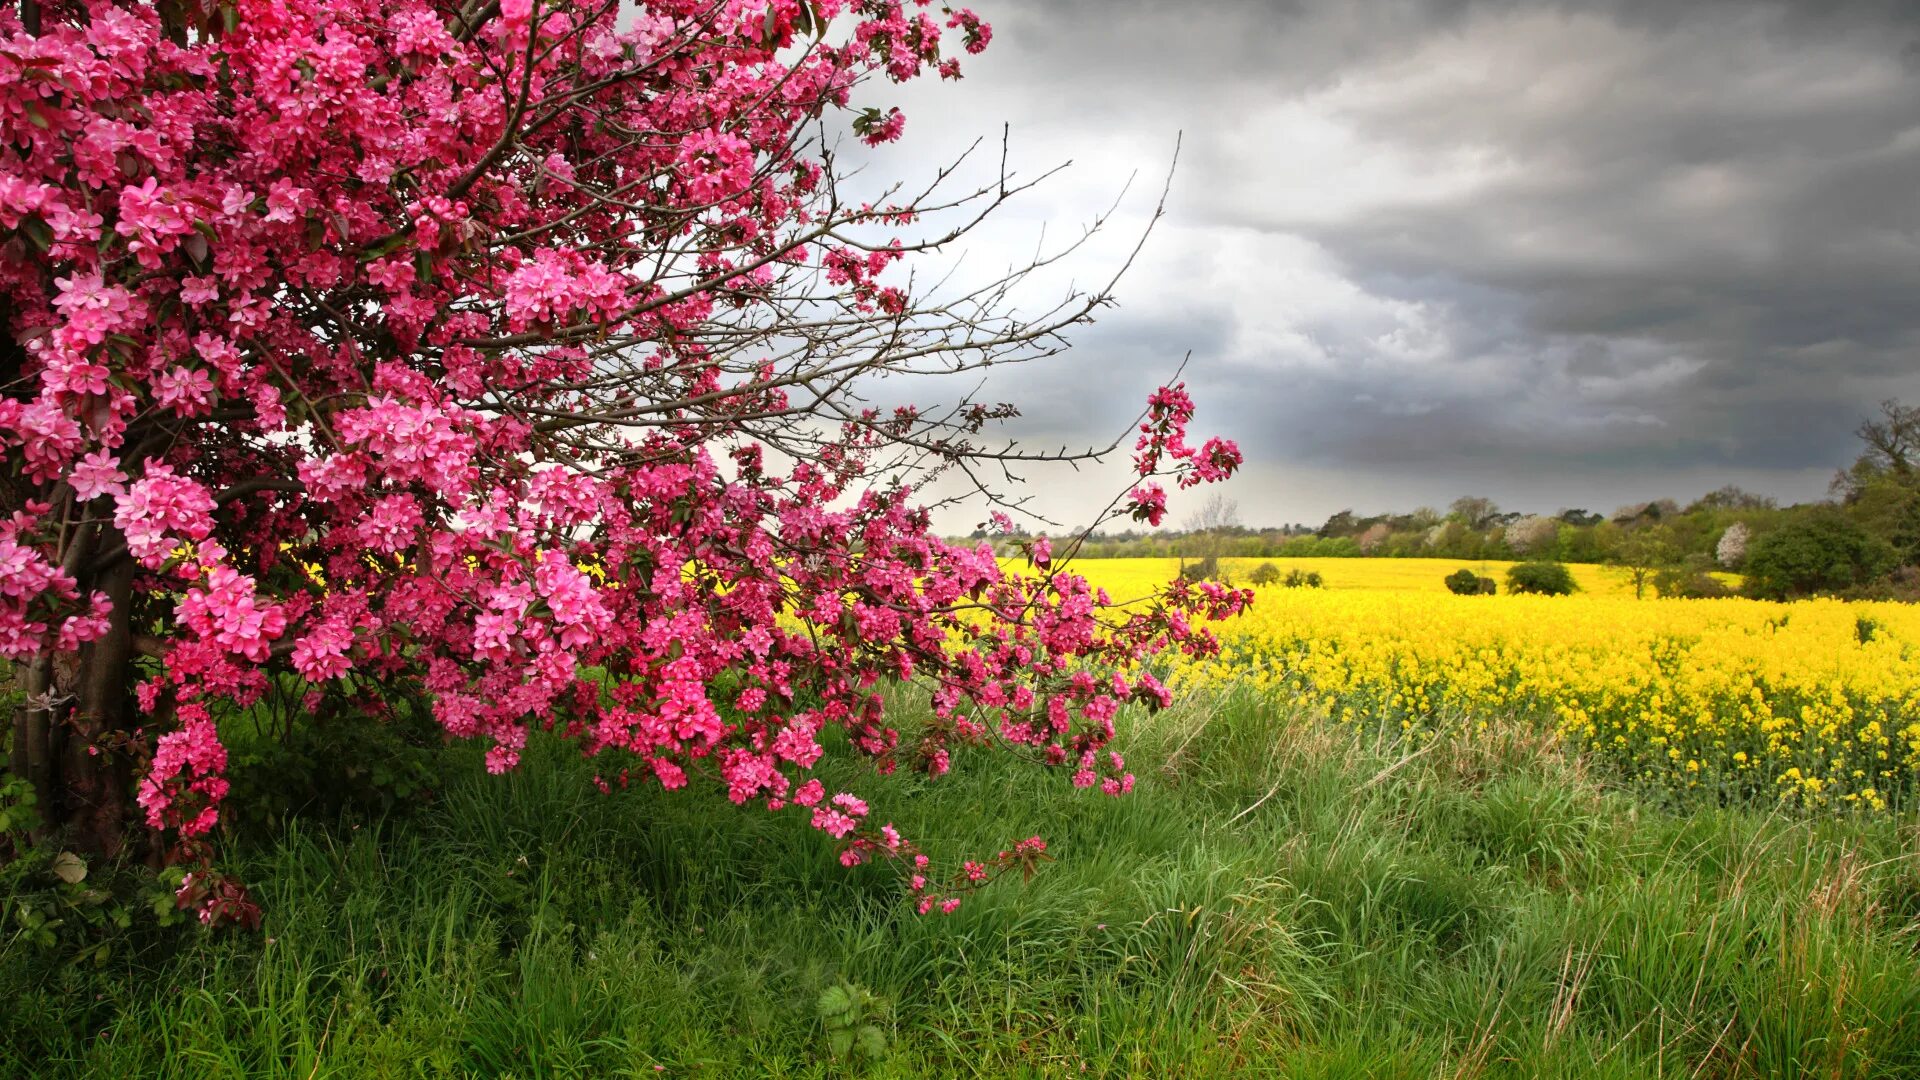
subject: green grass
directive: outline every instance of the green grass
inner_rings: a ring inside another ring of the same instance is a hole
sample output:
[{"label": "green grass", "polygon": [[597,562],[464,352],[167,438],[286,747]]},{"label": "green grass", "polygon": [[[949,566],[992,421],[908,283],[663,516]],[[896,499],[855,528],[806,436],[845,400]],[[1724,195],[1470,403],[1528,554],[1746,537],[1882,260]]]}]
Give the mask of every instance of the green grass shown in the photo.
[{"label": "green grass", "polygon": [[[838,867],[829,841],[793,818],[650,789],[601,797],[565,747],[537,742],[520,772],[496,779],[469,766],[432,809],[401,822],[355,828],[296,821],[274,840],[229,853],[268,912],[262,934],[190,932],[96,971],[49,963],[13,946],[0,959],[0,1075],[185,1077],[630,1076],[1920,1077],[1920,830],[1913,819],[1798,818],[1747,808],[1657,809],[1609,788],[1556,746],[1523,731],[1458,736],[1416,754],[1384,737],[1331,729],[1256,700],[1230,699],[1133,719],[1127,739],[1141,789],[1122,800],[1070,790],[1061,776],[973,753],[944,781],[875,777],[855,763],[834,776],[941,856],[988,852],[1038,831],[1058,858],[1031,881],[1001,880],[948,917],[915,916],[886,872]],[[877,1063],[836,1064],[814,1002],[843,980],[878,995],[889,1054]]]}]

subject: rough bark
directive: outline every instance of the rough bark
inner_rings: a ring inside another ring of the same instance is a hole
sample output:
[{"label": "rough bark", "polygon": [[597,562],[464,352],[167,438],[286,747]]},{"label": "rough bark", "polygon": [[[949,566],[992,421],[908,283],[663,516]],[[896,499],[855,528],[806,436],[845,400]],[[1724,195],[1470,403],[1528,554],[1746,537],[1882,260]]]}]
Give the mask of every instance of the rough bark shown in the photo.
[{"label": "rough bark", "polygon": [[134,713],[132,697],[134,648],[130,611],[136,565],[122,557],[84,584],[107,594],[114,604],[109,632],[76,652],[59,653],[16,665],[16,680],[26,697],[12,717],[11,768],[34,786],[43,825],[37,840],[57,834],[65,847],[110,857],[124,852],[133,823],[132,774],[123,736],[131,730]]},{"label": "rough bark", "polygon": [[122,559],[101,575],[96,584],[115,605],[109,633],[83,647],[72,669],[73,683],[65,689],[73,696],[74,711],[55,737],[62,818],[76,847],[115,856],[124,848],[132,814],[130,765],[120,737],[131,729],[134,710],[132,698],[134,648],[129,613],[135,567],[130,559]]}]

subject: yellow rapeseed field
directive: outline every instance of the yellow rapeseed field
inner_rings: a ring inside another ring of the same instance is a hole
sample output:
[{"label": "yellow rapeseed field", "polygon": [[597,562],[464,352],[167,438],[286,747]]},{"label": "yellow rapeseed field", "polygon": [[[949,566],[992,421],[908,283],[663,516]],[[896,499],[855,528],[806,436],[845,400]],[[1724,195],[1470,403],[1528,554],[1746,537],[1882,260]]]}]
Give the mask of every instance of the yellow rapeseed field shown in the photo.
[{"label": "yellow rapeseed field", "polygon": [[[1572,597],[1505,596],[1505,564],[1389,559],[1275,559],[1277,567],[1317,570],[1326,588],[1259,587],[1253,611],[1219,627],[1224,653],[1212,661],[1171,660],[1170,678],[1184,689],[1233,686],[1290,694],[1344,722],[1395,724],[1424,734],[1512,715],[1537,717],[1637,779],[1665,786],[1785,800],[1799,805],[1880,808],[1912,798],[1920,773],[1920,614],[1909,605],[1820,600],[1783,604],[1740,599],[1637,599],[1620,572],[1587,565],[1572,568],[1585,591]],[[1072,566],[1121,600],[1148,594],[1178,568],[1176,560],[1082,560]],[[1501,580],[1501,596],[1452,596],[1440,580],[1463,565]],[[1235,560],[1231,570],[1241,581],[1259,560]]]}]

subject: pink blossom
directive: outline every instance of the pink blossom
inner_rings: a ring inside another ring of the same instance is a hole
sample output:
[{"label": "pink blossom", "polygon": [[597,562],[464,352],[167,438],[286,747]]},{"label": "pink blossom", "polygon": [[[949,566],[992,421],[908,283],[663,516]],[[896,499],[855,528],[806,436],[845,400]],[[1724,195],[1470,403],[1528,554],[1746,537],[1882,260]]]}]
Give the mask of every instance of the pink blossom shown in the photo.
[{"label": "pink blossom", "polygon": [[124,492],[127,475],[119,469],[117,459],[106,448],[87,453],[72,468],[67,478],[78,499],[83,502],[109,495],[117,497]]},{"label": "pink blossom", "polygon": [[202,415],[210,411],[214,387],[212,380],[204,370],[175,366],[155,378],[152,384],[153,397],[156,404],[183,417]]},{"label": "pink blossom", "polygon": [[[937,867],[854,791],[829,791],[815,773],[833,748],[941,777],[961,754],[1010,743],[1077,785],[1124,793],[1134,781],[1110,749],[1122,700],[1167,700],[1140,665],[1159,649],[1217,649],[1204,624],[1244,608],[1245,595],[1219,586],[1173,583],[1149,605],[1126,611],[1055,562],[1052,539],[1033,541],[1033,573],[1001,566],[990,545],[943,542],[897,453],[993,417],[867,408],[850,384],[824,405],[787,379],[815,345],[780,337],[795,312],[869,327],[862,351],[891,358],[943,317],[906,286],[928,201],[854,206],[814,134],[831,118],[873,144],[904,138],[905,111],[853,106],[858,86],[959,73],[993,31],[969,9],[817,0],[829,38],[809,48],[796,2],[724,5],[708,20],[679,5],[573,6],[504,0],[495,18],[462,27],[442,4],[287,1],[250,7],[232,32],[171,34],[149,5],[41,4],[42,34],[10,32],[11,65],[36,77],[0,80],[9,166],[0,172],[0,223],[33,252],[7,283],[27,365],[0,401],[0,463],[23,490],[0,518],[0,657],[32,660],[133,628],[154,647],[133,690],[155,756],[138,794],[149,822],[191,839],[213,828],[227,789],[214,712],[247,707],[297,676],[307,708],[426,708],[449,738],[480,740],[489,771],[515,768],[535,726],[604,759],[597,786],[707,787],[742,805],[803,806],[846,864],[890,863],[929,912],[1040,853],[1023,843],[969,872]],[[1230,440],[1188,440],[1194,405],[1182,386],[1156,390],[1134,444],[1135,490],[1116,516],[1160,522],[1171,489],[1225,479],[1241,461]],[[201,865],[182,899],[211,920],[244,916],[245,890]],[[903,732],[889,710],[898,684],[932,687],[933,721]],[[113,501],[96,557],[69,564],[70,521],[102,518]],[[135,561],[133,604],[110,605],[98,584]]]},{"label": "pink blossom", "polygon": [[116,497],[115,525],[126,535],[129,549],[134,557],[150,568],[157,568],[172,550],[184,543],[206,538],[212,531],[213,498],[200,483],[175,474],[169,465],[155,464],[148,467],[147,475],[129,485],[126,491]]}]

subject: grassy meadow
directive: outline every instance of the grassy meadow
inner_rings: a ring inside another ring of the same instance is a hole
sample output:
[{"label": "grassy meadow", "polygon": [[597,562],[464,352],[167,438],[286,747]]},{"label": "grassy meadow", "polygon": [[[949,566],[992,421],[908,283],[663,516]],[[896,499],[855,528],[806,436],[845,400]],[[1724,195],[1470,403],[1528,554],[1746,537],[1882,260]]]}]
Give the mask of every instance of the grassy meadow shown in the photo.
[{"label": "grassy meadow", "polygon": [[[473,746],[434,752],[434,799],[404,815],[298,815],[227,838],[222,862],[252,883],[266,914],[260,933],[134,926],[103,964],[0,936],[0,1077],[494,1077],[1920,1077],[1920,820],[1910,799],[1808,801],[1776,785],[1647,764],[1567,722],[1560,709],[1595,671],[1622,724],[1660,714],[1697,735],[1684,752],[1731,758],[1734,721],[1651,699],[1704,688],[1687,671],[1747,672],[1782,732],[1818,736],[1782,696],[1789,672],[1814,671],[1848,709],[1876,700],[1865,678],[1894,678],[1919,640],[1901,612],[1841,606],[1794,605],[1783,628],[1750,601],[1639,601],[1598,590],[1572,598],[1454,597],[1438,587],[1448,565],[1328,560],[1326,590],[1263,588],[1254,613],[1222,629],[1232,666],[1166,667],[1186,692],[1172,710],[1122,713],[1123,743],[1140,787],[1114,800],[989,751],[960,755],[949,777],[878,776],[833,745],[824,773],[949,863],[1039,833],[1054,859],[1029,880],[1002,878],[948,916],[917,916],[888,870],[837,865],[832,842],[797,819],[648,787],[600,795],[589,766],[556,740],[536,740],[518,772],[488,777]],[[1158,568],[1088,562],[1079,567],[1121,595]],[[1652,667],[1583,668],[1583,657],[1649,651]],[[896,687],[894,709],[910,741],[924,695]],[[1743,643],[1765,645],[1731,666],[1694,663]],[[1408,575],[1405,587],[1343,583],[1369,571]],[[835,1032],[859,1031],[855,1050],[836,1054]]]}]

